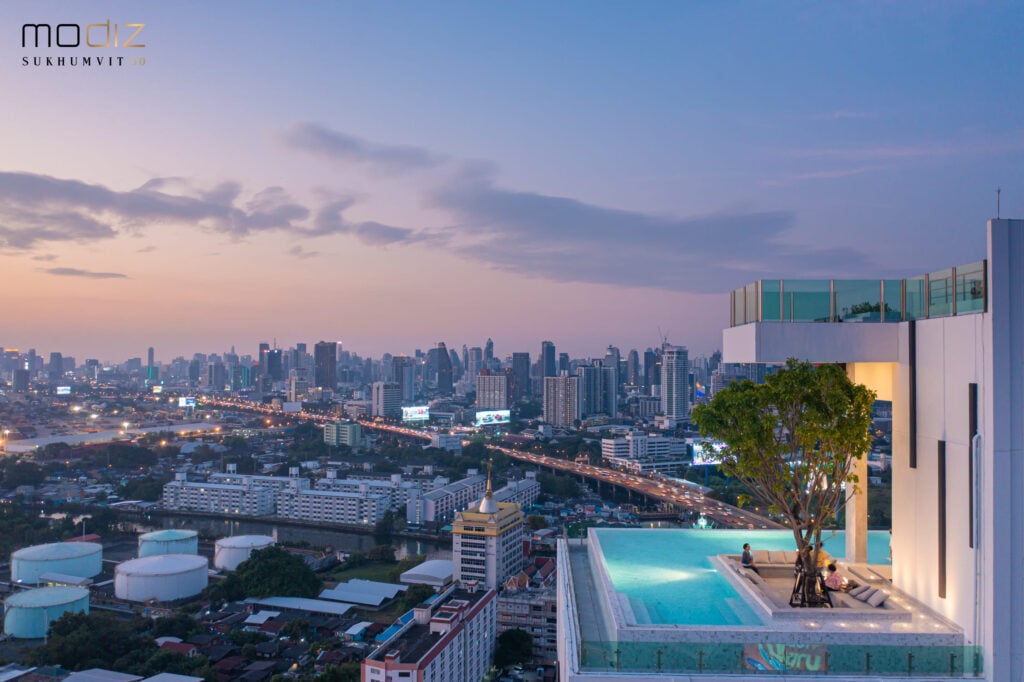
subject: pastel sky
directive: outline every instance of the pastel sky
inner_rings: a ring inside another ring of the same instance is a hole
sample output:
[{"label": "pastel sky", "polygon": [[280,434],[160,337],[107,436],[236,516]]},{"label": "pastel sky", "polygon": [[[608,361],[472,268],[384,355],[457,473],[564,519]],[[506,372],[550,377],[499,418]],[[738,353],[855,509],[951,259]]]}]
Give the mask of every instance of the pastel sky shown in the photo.
[{"label": "pastel sky", "polygon": [[[1024,4],[1007,2],[588,2],[55,3],[0,3],[0,345],[120,361],[155,345],[159,361],[198,351],[255,353],[258,342],[276,339],[282,347],[330,338],[359,353],[408,352],[445,340],[451,348],[494,340],[496,354],[537,350],[543,338],[576,357],[657,345],[660,331],[698,355],[719,348],[730,289],[763,277],[868,277],[913,275],[984,257],[984,222],[995,215],[995,187],[1002,186],[1002,216],[1024,217]],[[21,48],[22,23],[117,23],[145,22],[141,48]],[[23,67],[23,57],[144,56],[144,67]]]}]

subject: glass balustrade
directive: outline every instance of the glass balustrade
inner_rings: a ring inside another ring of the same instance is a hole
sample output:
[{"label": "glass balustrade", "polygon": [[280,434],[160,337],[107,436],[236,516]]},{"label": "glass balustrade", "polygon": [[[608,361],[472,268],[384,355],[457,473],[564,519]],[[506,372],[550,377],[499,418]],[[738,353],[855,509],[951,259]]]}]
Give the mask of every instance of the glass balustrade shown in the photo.
[{"label": "glass balustrade", "polygon": [[731,327],[755,322],[895,322],[984,312],[987,305],[986,285],[987,265],[985,260],[908,279],[866,280],[759,280],[731,292]]}]

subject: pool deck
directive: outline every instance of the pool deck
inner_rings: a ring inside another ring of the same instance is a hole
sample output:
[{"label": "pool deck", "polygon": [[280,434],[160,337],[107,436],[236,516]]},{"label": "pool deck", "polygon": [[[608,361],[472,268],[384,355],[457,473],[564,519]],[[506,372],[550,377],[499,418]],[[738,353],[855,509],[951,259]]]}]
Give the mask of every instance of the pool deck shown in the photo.
[{"label": "pool deck", "polygon": [[771,577],[762,585],[755,585],[722,562],[731,560],[724,556],[714,557],[713,564],[766,624],[725,626],[712,625],[652,624],[638,621],[628,598],[615,591],[604,565],[599,542],[592,537],[587,542],[568,546],[582,641],[747,643],[929,646],[960,646],[964,644],[964,635],[961,629],[893,587],[882,570],[864,565],[841,564],[850,579],[884,589],[891,594],[891,604],[881,609],[860,604],[846,595],[839,595],[836,602],[842,604],[836,608],[794,608],[787,605],[792,583],[792,571],[783,577]]}]

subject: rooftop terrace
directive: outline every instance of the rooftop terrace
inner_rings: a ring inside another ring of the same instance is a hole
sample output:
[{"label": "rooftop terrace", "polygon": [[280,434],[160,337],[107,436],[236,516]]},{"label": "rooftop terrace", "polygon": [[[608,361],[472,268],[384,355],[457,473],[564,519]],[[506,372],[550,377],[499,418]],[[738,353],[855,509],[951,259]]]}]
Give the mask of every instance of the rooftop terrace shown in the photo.
[{"label": "rooftop terrace", "polygon": [[906,279],[846,280],[823,279],[817,280],[759,280],[731,292],[731,327],[755,322],[897,322],[984,312],[987,308],[987,260],[972,263]]},{"label": "rooftop terrace", "polygon": [[[887,568],[841,563],[847,576],[891,592],[892,605],[876,611],[843,595],[837,595],[837,609],[790,608],[785,600],[792,583],[792,569],[756,585],[728,566],[735,557],[715,556],[712,562],[764,624],[716,625],[656,624],[637,611],[635,601],[616,590],[604,565],[600,542],[591,537],[587,543],[569,545],[562,540],[559,553],[559,587],[573,595],[573,602],[561,616],[567,624],[559,634],[565,639],[571,664],[585,680],[588,674],[631,673],[739,674],[778,674],[786,671],[819,674],[847,678],[925,675],[933,677],[972,677],[982,669],[980,648],[964,645],[963,631],[894,588],[887,578]],[[686,605],[691,600],[684,580],[674,586],[674,599]],[[657,548],[635,547],[634,558],[658,553]],[[635,571],[644,571],[643,561],[639,561]]]}]

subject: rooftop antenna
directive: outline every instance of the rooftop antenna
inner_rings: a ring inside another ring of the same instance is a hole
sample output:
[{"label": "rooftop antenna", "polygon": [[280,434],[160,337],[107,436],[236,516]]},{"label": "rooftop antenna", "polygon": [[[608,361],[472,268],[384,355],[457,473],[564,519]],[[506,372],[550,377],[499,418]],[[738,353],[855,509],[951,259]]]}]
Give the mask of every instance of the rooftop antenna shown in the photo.
[{"label": "rooftop antenna", "polygon": [[1001,187],[997,187],[995,191],[996,191],[997,203],[997,219],[1000,219],[1001,215]]}]

